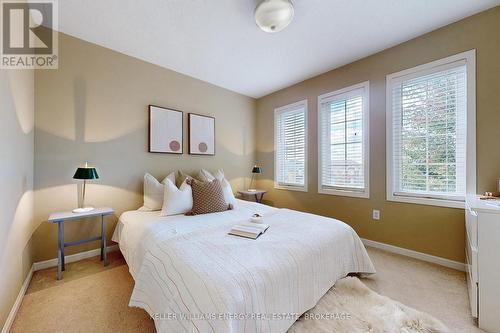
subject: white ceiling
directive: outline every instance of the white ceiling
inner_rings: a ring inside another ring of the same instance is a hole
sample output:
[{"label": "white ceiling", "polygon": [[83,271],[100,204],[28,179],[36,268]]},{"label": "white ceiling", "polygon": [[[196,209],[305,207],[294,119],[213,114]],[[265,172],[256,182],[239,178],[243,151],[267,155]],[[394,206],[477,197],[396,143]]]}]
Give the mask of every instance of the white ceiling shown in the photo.
[{"label": "white ceiling", "polygon": [[246,95],[257,98],[332,69],[354,61],[473,14],[500,4],[500,0],[295,0],[295,20],[282,32],[275,34],[264,33],[254,24],[253,11],[256,4],[254,0],[59,0],[59,30],[80,38]]}]

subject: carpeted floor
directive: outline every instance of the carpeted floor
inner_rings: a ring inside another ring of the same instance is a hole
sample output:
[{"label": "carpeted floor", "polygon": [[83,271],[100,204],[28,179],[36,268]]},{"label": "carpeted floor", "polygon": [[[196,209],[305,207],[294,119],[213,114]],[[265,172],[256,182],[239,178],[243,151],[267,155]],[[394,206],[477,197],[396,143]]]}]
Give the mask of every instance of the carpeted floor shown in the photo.
[{"label": "carpeted floor", "polygon": [[[63,280],[59,281],[55,280],[55,267],[35,273],[12,328],[11,333],[22,332],[155,332],[154,324],[143,310],[127,307],[133,284],[133,280],[128,272],[128,268],[119,252],[110,254],[110,265],[104,268],[97,257],[67,265]],[[452,332],[471,333],[484,332],[477,328],[470,314],[465,277],[464,273],[375,249],[368,249],[378,273],[362,280],[369,288],[415,309],[426,312],[442,321]]]}]

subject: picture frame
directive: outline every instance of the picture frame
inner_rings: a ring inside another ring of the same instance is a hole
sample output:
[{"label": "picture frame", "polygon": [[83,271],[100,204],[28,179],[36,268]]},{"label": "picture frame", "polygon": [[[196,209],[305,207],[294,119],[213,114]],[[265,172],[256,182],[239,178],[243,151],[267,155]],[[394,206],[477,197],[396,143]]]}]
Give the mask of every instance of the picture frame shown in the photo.
[{"label": "picture frame", "polygon": [[215,156],[215,117],[192,113],[188,113],[188,150],[190,155],[196,155]]},{"label": "picture frame", "polygon": [[179,155],[183,154],[183,112],[178,110],[152,105],[148,105],[149,119],[148,152],[153,153],[175,154]]}]

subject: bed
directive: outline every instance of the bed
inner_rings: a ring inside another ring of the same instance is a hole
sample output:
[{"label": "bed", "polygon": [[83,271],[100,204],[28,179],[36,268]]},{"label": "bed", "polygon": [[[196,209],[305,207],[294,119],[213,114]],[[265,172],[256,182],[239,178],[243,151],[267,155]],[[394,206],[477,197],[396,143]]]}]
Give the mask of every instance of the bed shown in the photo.
[{"label": "bed", "polygon": [[[340,279],[351,273],[375,273],[374,267],[360,239],[352,228],[343,222],[333,219],[286,209],[279,209],[256,203],[238,200],[235,210],[218,213],[193,216],[180,215],[161,217],[159,212],[129,211],[121,215],[112,239],[118,242],[135,282],[129,305],[142,308],[153,318],[158,332],[214,332],[218,333],[257,332],[286,332],[299,316],[316,305],[319,299]],[[255,213],[259,213],[270,226],[267,232],[255,240],[228,235],[231,226],[246,221]]]}]

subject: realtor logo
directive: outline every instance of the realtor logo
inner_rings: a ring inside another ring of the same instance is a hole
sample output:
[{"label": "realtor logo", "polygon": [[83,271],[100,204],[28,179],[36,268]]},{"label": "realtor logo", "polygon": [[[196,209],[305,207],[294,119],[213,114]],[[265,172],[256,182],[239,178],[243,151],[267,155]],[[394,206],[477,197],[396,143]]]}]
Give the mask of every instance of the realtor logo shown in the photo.
[{"label": "realtor logo", "polygon": [[57,3],[53,0],[42,0],[31,2],[26,2],[26,0],[1,0],[1,15],[2,19],[1,30],[1,35],[2,39],[1,46],[1,68],[10,69],[56,69],[58,65],[57,48]]}]

